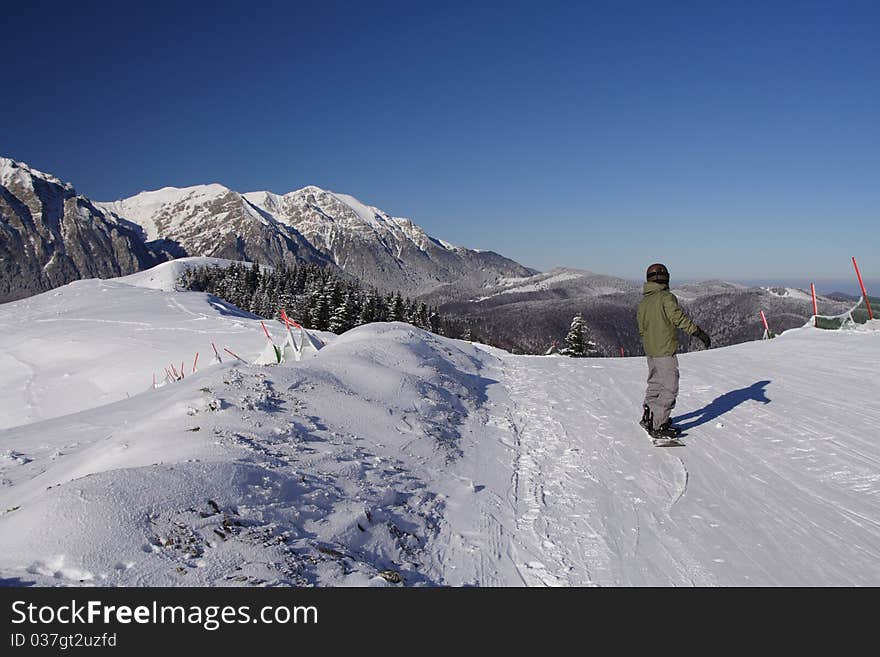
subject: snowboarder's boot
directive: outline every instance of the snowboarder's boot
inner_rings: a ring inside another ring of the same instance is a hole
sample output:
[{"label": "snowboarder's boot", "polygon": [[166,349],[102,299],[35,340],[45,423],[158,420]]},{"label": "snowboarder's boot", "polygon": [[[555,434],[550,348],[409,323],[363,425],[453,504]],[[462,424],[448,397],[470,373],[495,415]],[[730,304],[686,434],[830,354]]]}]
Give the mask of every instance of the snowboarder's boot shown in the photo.
[{"label": "snowboarder's boot", "polygon": [[643,415],[639,423],[645,430],[651,433],[653,429],[653,415],[649,407],[646,403],[643,407]]},{"label": "snowboarder's boot", "polygon": [[677,439],[681,433],[681,429],[672,426],[671,420],[668,420],[657,429],[653,429],[650,433],[653,438],[670,439]]}]

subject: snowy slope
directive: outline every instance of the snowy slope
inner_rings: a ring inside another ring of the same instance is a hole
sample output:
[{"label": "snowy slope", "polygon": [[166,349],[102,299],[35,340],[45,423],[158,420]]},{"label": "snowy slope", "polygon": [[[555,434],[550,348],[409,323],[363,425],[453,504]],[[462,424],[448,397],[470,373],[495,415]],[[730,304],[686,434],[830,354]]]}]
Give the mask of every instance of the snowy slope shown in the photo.
[{"label": "snowy slope", "polygon": [[0,377],[0,429],[54,417],[128,398],[151,387],[154,374],[161,382],[166,367],[184,365],[190,373],[197,352],[202,367],[213,359],[212,341],[221,352],[226,347],[251,362],[266,343],[252,339],[263,334],[258,318],[208,294],[173,292],[176,276],[187,266],[221,261],[201,257],[165,263],[149,270],[118,279],[77,281],[42,294],[0,306]]},{"label": "snowy slope", "polygon": [[[202,267],[214,267],[225,268],[238,261],[219,258],[205,257],[184,257],[162,263],[152,268],[126,276],[117,278],[116,281],[139,287],[169,291],[173,291],[178,289],[177,281],[187,270]],[[272,269],[265,266],[261,269]]]},{"label": "snowy slope", "polygon": [[[251,361],[265,345],[258,322],[199,293],[151,289],[113,281],[83,281],[3,307],[0,317],[0,382],[0,579],[43,585],[431,585],[879,585],[880,576],[880,448],[875,427],[880,408],[874,378],[880,343],[879,321],[862,331],[828,333],[810,328],[789,331],[776,339],[681,355],[682,386],[676,413],[686,432],[684,449],[654,449],[637,423],[645,375],[644,359],[574,359],[514,355],[492,348],[450,340],[399,323],[366,325],[334,339],[312,359],[286,366],[260,366],[231,361],[208,365],[209,340],[215,338]],[[155,390],[149,386],[150,371],[197,348],[203,353],[199,372]]]},{"label": "snowy slope", "polygon": [[644,384],[644,359],[612,359],[590,362],[534,357],[513,357],[506,362],[522,454],[518,468],[517,501],[523,552],[517,558],[534,566],[525,571],[529,584],[668,585],[876,585],[880,580],[880,450],[874,425],[880,413],[875,376],[880,337],[875,324],[873,333],[830,333],[807,328],[791,331],[776,339],[680,356],[683,384],[674,416],[687,432],[685,448],[670,450],[646,448],[632,423]]},{"label": "snowy slope", "polygon": [[167,187],[158,190],[142,192],[132,197],[112,202],[98,203],[99,207],[136,223],[144,229],[148,240],[155,240],[170,234],[175,236],[186,230],[189,224],[197,223],[205,227],[207,217],[212,217],[213,204],[232,193],[228,188],[216,183],[183,188]]},{"label": "snowy slope", "polygon": [[785,298],[791,298],[803,301],[811,301],[812,297],[810,293],[798,288],[784,287],[764,287],[768,292],[773,295]]},{"label": "snowy slope", "polygon": [[459,251],[463,249],[434,240],[409,219],[390,216],[377,207],[369,206],[352,196],[321,189],[315,186],[307,187],[282,195],[264,191],[244,193],[242,197],[274,217],[278,221],[296,229],[314,243],[332,252],[336,242],[340,240],[339,231],[343,230],[377,239],[388,245],[396,245],[395,249],[399,252],[402,239],[411,242],[418,250],[424,251],[431,243],[449,251]]},{"label": "snowy slope", "polygon": [[621,295],[639,289],[630,281],[614,277],[597,274],[589,271],[564,268],[556,268],[552,270],[527,277],[516,277],[500,278],[494,286],[490,288],[490,294],[470,300],[478,303],[503,295],[517,295],[552,290],[556,294],[564,294],[563,290],[570,290],[587,297],[597,297],[605,295]]}]

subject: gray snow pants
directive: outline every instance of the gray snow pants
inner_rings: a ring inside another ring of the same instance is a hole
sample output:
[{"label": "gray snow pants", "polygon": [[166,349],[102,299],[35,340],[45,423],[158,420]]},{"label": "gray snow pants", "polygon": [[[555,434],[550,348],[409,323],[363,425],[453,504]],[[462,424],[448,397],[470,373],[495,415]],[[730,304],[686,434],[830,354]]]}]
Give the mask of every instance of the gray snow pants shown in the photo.
[{"label": "gray snow pants", "polygon": [[675,405],[679,387],[679,369],[677,355],[663,357],[647,357],[648,369],[647,389],[644,402],[650,409],[653,416],[654,428],[657,429],[669,419],[671,412]]}]

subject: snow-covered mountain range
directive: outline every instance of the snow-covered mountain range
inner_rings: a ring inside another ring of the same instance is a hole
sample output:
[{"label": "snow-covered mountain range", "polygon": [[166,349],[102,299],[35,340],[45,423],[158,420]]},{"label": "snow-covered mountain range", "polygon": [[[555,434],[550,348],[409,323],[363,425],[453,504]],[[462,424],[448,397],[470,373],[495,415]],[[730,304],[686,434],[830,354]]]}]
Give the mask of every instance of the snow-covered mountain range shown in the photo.
[{"label": "snow-covered mountain range", "polygon": [[[267,344],[259,320],[204,293],[175,291],[178,268],[192,263],[177,261],[122,279],[78,281],[0,308],[0,583],[24,586],[336,586],[880,586],[880,443],[875,439],[880,403],[871,384],[880,345],[880,320],[844,332],[798,327],[774,339],[681,355],[682,380],[675,418],[686,431],[684,448],[654,448],[638,424],[646,370],[643,358],[579,359],[527,356],[442,337],[399,323],[371,323],[338,336],[324,333],[327,346],[305,361],[269,366],[252,365]],[[154,388],[151,376],[180,361],[186,378]],[[266,322],[274,340],[284,336],[280,324]],[[212,364],[212,341],[225,358]],[[225,346],[248,362],[226,357]]]},{"label": "snow-covered mountain range", "polygon": [[[111,202],[97,203],[77,194],[71,185],[8,158],[0,158],[3,188],[0,223],[12,243],[29,243],[33,231],[61,222],[67,227],[44,239],[41,248],[19,248],[14,255],[30,280],[18,296],[89,275],[114,275],[140,269],[163,259],[185,255],[208,256],[278,265],[302,262],[328,265],[385,291],[398,290],[416,296],[445,286],[459,294],[491,284],[503,277],[526,276],[537,273],[493,252],[468,249],[432,237],[409,219],[394,217],[353,197],[310,186],[280,196],[266,191],[243,194],[218,184],[179,188],[170,187]],[[57,270],[65,275],[44,276],[35,280],[31,271],[49,267],[52,259],[96,262],[96,267]],[[116,249],[107,249],[103,233],[112,232]],[[124,238],[132,254],[124,258],[118,244]],[[21,205],[30,208],[30,218],[21,218]],[[16,297],[12,289],[0,297],[0,301]],[[67,200],[68,207],[53,201],[60,196]],[[116,264],[110,261],[110,255],[118,255]],[[10,277],[12,288],[19,277]]]},{"label": "snow-covered mountain range", "polygon": [[72,185],[8,158],[0,158],[0,228],[4,236],[4,289],[0,289],[0,302],[22,297],[80,278],[113,276],[136,271],[170,257],[207,256],[255,262],[270,266],[300,262],[324,264],[383,290],[415,295],[446,287],[464,295],[504,277],[527,276],[537,272],[492,252],[467,249],[432,237],[409,219],[391,216],[352,197],[311,186],[282,195],[264,191],[243,194],[218,184],[146,191],[126,199],[98,203],[77,194]]}]

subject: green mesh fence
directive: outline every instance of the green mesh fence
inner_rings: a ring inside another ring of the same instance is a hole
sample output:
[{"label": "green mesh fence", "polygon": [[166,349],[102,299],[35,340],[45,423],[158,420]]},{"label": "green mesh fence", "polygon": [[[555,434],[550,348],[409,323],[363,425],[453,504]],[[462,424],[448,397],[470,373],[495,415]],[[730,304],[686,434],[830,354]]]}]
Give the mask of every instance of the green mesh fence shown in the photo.
[{"label": "green mesh fence", "polygon": [[[820,315],[815,318],[817,328],[832,330],[838,330],[854,324],[865,324],[869,319],[868,309],[863,297],[856,305],[846,312],[835,316],[826,316]],[[878,317],[877,313],[880,308],[880,298],[869,296],[870,305],[875,318]]]}]

